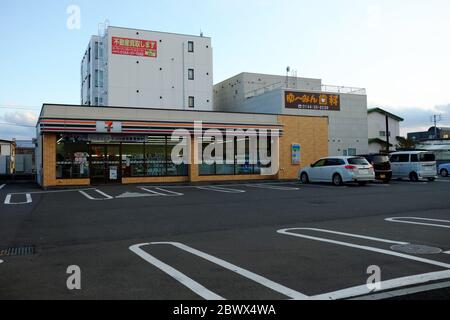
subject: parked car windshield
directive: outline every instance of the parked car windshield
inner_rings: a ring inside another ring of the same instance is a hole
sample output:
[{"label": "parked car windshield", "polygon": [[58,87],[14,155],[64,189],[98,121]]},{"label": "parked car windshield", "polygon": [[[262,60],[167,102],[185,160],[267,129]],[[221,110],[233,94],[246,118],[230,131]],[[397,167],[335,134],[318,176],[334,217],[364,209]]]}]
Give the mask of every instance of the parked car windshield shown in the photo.
[{"label": "parked car windshield", "polygon": [[352,165],[367,165],[369,164],[365,158],[350,158],[349,160],[348,158],[348,163]]},{"label": "parked car windshield", "polygon": [[424,154],[420,154],[420,161],[423,162],[431,162],[436,161],[435,155],[430,153],[426,153]]},{"label": "parked car windshield", "polygon": [[373,155],[373,160],[371,160],[375,163],[384,163],[389,162],[389,158],[388,156],[380,155],[375,155],[374,157]]}]

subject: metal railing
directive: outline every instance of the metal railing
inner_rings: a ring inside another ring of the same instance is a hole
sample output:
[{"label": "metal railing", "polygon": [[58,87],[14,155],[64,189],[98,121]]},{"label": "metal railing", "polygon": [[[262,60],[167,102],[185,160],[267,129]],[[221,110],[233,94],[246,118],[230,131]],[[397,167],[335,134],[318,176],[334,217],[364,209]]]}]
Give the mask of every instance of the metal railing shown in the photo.
[{"label": "metal railing", "polygon": [[322,85],[320,90],[313,88],[306,89],[296,88],[290,88],[288,84],[287,86],[285,81],[281,81],[283,82],[278,82],[258,89],[252,90],[244,94],[246,99],[258,96],[272,91],[281,88],[285,89],[300,90],[312,91],[321,92],[327,92],[334,93],[345,94],[366,95],[366,88],[360,88],[352,87],[329,85]]}]

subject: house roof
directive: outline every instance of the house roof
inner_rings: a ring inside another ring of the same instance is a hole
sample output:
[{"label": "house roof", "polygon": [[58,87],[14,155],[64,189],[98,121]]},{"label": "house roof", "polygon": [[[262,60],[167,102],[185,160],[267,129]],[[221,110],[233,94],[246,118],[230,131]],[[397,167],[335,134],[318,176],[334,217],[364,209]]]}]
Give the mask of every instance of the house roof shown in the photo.
[{"label": "house roof", "polygon": [[[383,146],[386,146],[387,142],[381,139],[377,138],[372,138],[374,139],[369,139],[369,144],[373,143],[377,143]],[[391,147],[393,146],[390,142],[389,145]]]},{"label": "house roof", "polygon": [[393,119],[401,122],[405,120],[404,119],[398,116],[380,108],[370,108],[372,109],[368,109],[368,114],[373,113],[379,113],[387,116]]}]

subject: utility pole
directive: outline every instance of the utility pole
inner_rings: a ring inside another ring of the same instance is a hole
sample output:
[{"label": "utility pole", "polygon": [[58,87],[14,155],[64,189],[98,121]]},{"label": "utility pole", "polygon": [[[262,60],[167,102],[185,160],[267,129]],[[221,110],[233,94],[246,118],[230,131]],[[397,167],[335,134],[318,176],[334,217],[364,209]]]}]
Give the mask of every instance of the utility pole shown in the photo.
[{"label": "utility pole", "polygon": [[442,116],[440,115],[433,115],[432,118],[432,122],[434,122],[434,138],[437,139],[438,139],[438,132],[437,123],[441,121],[442,121]]},{"label": "utility pole", "polygon": [[386,142],[387,142],[386,146],[387,154],[391,153],[390,152],[390,140],[389,123],[389,116],[387,115],[385,116],[386,122]]}]

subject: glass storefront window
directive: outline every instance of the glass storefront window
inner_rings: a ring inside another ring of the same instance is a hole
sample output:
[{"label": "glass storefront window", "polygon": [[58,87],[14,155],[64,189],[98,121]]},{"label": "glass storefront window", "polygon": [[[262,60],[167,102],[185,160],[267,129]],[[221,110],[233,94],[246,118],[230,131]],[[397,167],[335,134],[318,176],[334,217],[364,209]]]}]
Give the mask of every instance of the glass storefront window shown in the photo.
[{"label": "glass storefront window", "polygon": [[144,147],[144,143],[136,144],[122,144],[122,177],[141,177],[145,176],[145,168]]},{"label": "glass storefront window", "polygon": [[145,148],[146,176],[167,176],[167,163],[166,140],[166,136],[149,136]]},{"label": "glass storefront window", "polygon": [[[173,142],[170,137],[167,137],[167,176],[187,176],[188,174],[188,168],[187,164],[183,164],[177,165],[172,162],[172,152],[175,146],[179,146],[181,142]],[[191,147],[186,145],[182,145],[185,149]],[[183,152],[178,156],[184,156]]]},{"label": "glass storefront window", "polygon": [[70,139],[66,140],[58,136],[56,148],[56,179],[64,179],[87,178],[89,177],[89,156],[88,145],[84,142],[69,141]]}]

